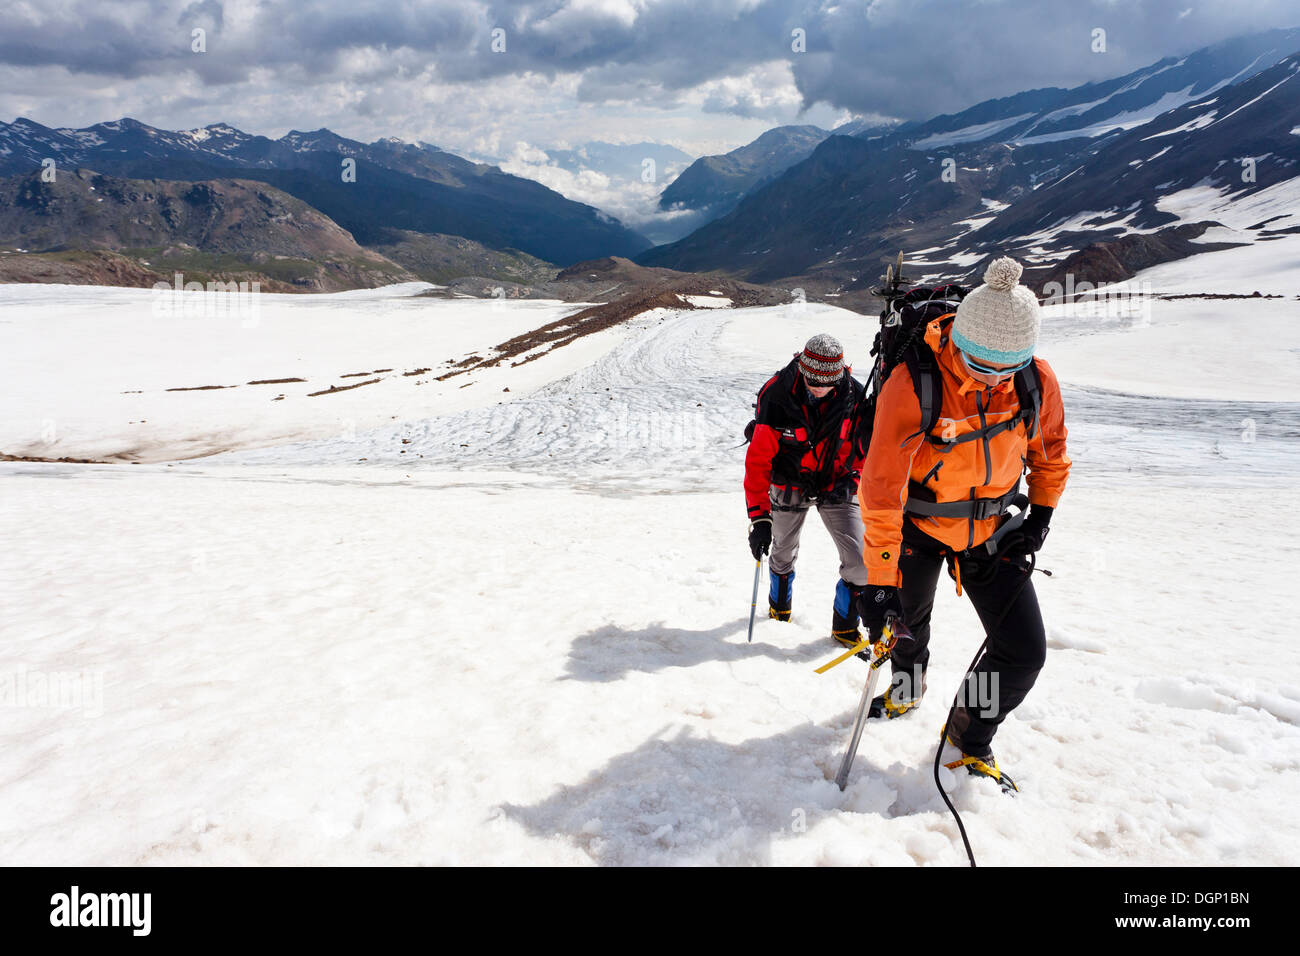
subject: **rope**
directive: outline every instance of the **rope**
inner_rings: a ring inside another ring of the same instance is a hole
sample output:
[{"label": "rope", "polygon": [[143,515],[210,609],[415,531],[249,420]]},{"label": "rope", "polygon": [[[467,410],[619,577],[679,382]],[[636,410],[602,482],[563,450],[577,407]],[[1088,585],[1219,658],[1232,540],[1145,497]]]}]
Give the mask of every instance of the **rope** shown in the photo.
[{"label": "rope", "polygon": [[[975,868],[977,864],[961,817],[943,788],[939,778],[939,769],[942,751],[950,723],[965,684],[964,680],[954,697],[943,726],[935,754],[933,769],[934,781],[948,809],[956,821],[971,868]],[[1036,564],[1036,555],[1030,552],[1027,556],[1029,562],[1025,570],[1025,577],[1008,600],[995,624],[986,630],[985,638],[979,647],[966,672],[968,676],[975,668],[986,648],[991,634],[998,630],[1031,579]]]}]

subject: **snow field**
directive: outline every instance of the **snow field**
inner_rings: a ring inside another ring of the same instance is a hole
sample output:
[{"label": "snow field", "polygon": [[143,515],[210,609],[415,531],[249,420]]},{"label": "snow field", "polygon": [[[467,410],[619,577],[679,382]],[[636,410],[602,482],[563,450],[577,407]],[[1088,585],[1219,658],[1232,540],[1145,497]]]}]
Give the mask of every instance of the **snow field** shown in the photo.
[{"label": "snow field", "polygon": [[[816,331],[837,335],[861,375],[875,319],[814,305],[768,309],[659,310],[526,365],[488,370],[475,388],[437,393],[436,413],[398,405],[389,383],[277,406],[281,433],[297,439],[331,430],[308,402],[354,402],[355,432],[270,448],[236,401],[189,420],[157,389],[140,398],[143,417],[169,423],[149,448],[165,458],[220,418],[239,451],[167,465],[1,464],[0,641],[0,859],[15,863],[964,864],[960,839],[929,775],[944,706],[983,637],[972,609],[940,578],[927,703],[908,719],[869,726],[845,794],[833,784],[865,674],[856,660],[818,677],[812,668],[838,653],[828,634],[838,558],[813,515],[801,545],[792,624],[759,619],[752,646],[744,643],[754,565],[745,545],[741,433],[756,388]],[[1300,830],[1290,813],[1300,770],[1300,652],[1292,638],[1297,523],[1284,501],[1296,482],[1300,408],[1257,389],[1256,344],[1300,348],[1279,304],[1181,300],[1155,303],[1147,325],[1049,314],[1041,350],[1063,379],[1075,469],[1035,579],[1048,630],[1048,662],[1033,693],[1003,726],[994,747],[1025,792],[1007,799],[991,784],[943,772],[981,864],[1289,864],[1298,857]],[[65,367],[43,339],[79,341],[88,373],[131,363],[131,303],[113,299],[90,324],[73,294],[7,286],[0,336],[38,365],[6,359],[6,437],[37,403],[85,426],[77,441],[122,440],[106,377],[71,391],[47,372]],[[384,368],[395,360],[370,317],[467,304],[371,297],[314,313],[325,338],[244,355],[244,380],[299,353]],[[539,323],[540,312],[479,326],[459,312],[447,315],[431,352],[468,355]],[[172,342],[138,370],[203,368],[208,356]],[[44,700],[40,688],[70,674],[90,693],[78,706]],[[390,341],[405,355],[419,326],[413,317]],[[1290,389],[1292,371],[1280,360],[1267,374]],[[1220,317],[1240,315],[1226,346]],[[222,400],[238,391],[179,394]]]},{"label": "snow field", "polygon": [[[231,449],[355,433],[396,419],[427,418],[503,401],[543,384],[592,362],[623,334],[622,328],[596,333],[516,368],[509,357],[501,365],[437,380],[470,356],[492,357],[492,347],[583,307],[551,300],[451,300],[415,297],[430,284],[410,283],[379,289],[322,295],[258,294],[256,313],[194,308],[190,314],[182,303],[161,312],[153,290],[63,286],[0,285],[0,359],[5,377],[5,401],[0,404],[0,451],[19,455],[155,462],[207,455]],[[219,293],[185,293],[186,301],[217,302]],[[311,394],[372,382],[334,394]]]},{"label": "snow field", "polygon": [[[982,637],[972,610],[940,581],[929,698],[913,718],[869,727],[845,794],[833,785],[865,670],[854,660],[821,677],[812,668],[837,653],[827,634],[837,563],[828,539],[810,524],[797,569],[795,623],[759,620],[753,645],[744,644],[752,571],[733,494],[608,495],[536,487],[498,475],[473,488],[438,473],[409,480],[317,479],[309,471],[257,478],[231,468],[181,476],[162,469],[25,465],[9,476],[4,517],[15,533],[4,555],[3,672],[102,672],[101,708],[8,707],[0,855],[13,863],[501,863],[956,864],[965,857],[929,774],[943,704]],[[1217,523],[1143,506],[1079,486],[1041,563],[1056,573],[1035,581],[1049,627],[1049,660],[1036,689],[999,733],[998,755],[1026,791],[1013,801],[983,783],[944,773],[982,864],[1285,863],[1300,841],[1288,808],[1300,768],[1298,653],[1290,637],[1285,563],[1261,556],[1271,520],[1232,512],[1233,491],[1200,492],[1197,499]],[[1214,561],[1185,562],[1186,541],[1212,540]],[[1114,528],[1113,547],[1096,548],[1098,535]]]}]

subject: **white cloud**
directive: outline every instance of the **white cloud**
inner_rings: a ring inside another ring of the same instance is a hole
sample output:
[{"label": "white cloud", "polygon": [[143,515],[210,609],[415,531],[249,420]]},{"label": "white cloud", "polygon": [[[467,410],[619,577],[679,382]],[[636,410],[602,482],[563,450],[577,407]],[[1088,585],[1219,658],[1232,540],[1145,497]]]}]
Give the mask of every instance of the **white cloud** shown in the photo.
[{"label": "white cloud", "polygon": [[[947,0],[873,0],[868,4],[757,0],[436,0],[325,0],[307,5],[240,0],[127,0],[112,5],[84,0],[10,0],[0,41],[0,119],[24,114],[51,126],[82,126],[127,115],[160,127],[185,130],[221,120],[264,136],[324,126],[365,142],[385,136],[429,143],[467,155],[500,157],[567,194],[633,216],[654,191],[564,172],[538,159],[538,151],[592,141],[670,143],[692,154],[721,153],[747,143],[774,125],[811,123],[829,129],[851,114],[922,118],[1028,88],[1109,78],[1237,32],[1293,24],[1295,0],[1237,0],[1188,6],[1185,0],[1119,4],[1106,0],[1008,0],[957,4]],[[1114,52],[1094,56],[1086,41],[1101,16]],[[193,54],[183,41],[196,23],[209,30],[207,54]],[[808,30],[808,53],[791,54],[788,34],[794,25]],[[506,26],[509,53],[488,53],[489,30]],[[914,40],[933,35],[937,25],[952,42],[935,50]]]}]

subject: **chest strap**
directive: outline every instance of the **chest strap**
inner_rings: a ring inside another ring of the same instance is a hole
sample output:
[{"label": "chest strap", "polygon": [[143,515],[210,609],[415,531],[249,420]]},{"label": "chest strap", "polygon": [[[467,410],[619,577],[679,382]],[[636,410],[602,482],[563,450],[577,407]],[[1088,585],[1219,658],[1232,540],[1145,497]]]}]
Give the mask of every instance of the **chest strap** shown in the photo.
[{"label": "chest strap", "polygon": [[1010,418],[1004,421],[973,430],[956,437],[948,438],[932,433],[926,435],[927,440],[931,443],[941,447],[945,453],[952,450],[956,446],[963,443],[984,439],[991,439],[1002,432],[1012,429],[1022,421],[1029,421],[1033,416],[1029,411],[1022,409]]},{"label": "chest strap", "polygon": [[975,498],[941,503],[922,500],[914,495],[909,495],[904,510],[908,513],[923,516],[927,516],[981,520],[997,517],[1005,513],[1014,505],[1018,505],[1017,498],[1022,497],[1018,480],[1016,485],[1003,495],[991,498]]}]

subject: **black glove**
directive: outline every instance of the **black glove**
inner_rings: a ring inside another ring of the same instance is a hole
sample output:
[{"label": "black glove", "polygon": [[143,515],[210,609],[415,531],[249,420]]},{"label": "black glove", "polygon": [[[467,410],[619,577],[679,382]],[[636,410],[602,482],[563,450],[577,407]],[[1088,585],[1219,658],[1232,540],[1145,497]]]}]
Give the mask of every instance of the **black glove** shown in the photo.
[{"label": "black glove", "polygon": [[873,639],[879,638],[886,618],[890,614],[903,618],[904,610],[899,589],[893,586],[867,584],[858,592],[857,605],[858,614],[864,627],[868,628]]},{"label": "black glove", "polygon": [[762,516],[751,521],[748,536],[751,552],[756,561],[769,552],[772,538],[772,522],[770,516]]},{"label": "black glove", "polygon": [[1029,514],[1019,528],[1007,533],[998,544],[998,556],[1019,556],[1038,552],[1042,547],[1049,530],[1049,525],[1054,508],[1042,505],[1033,505],[1030,509]]}]

